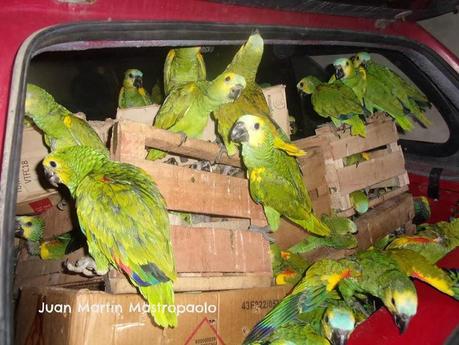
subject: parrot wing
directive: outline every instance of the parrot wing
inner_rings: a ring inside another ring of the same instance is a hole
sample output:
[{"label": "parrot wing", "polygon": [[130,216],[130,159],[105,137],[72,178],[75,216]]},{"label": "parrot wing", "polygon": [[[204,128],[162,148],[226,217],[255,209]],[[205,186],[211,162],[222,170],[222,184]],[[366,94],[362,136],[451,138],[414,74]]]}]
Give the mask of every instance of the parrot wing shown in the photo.
[{"label": "parrot wing", "polygon": [[73,138],[74,145],[83,146],[88,146],[108,156],[109,156],[109,152],[107,148],[93,128],[84,120],[73,115],[66,115],[63,120],[64,124],[68,131],[69,137]]},{"label": "parrot wing", "polygon": [[171,49],[168,53],[166,57],[163,70],[164,76],[164,88],[166,95],[170,90],[171,86],[172,72],[172,64],[176,54],[174,49]]},{"label": "parrot wing", "polygon": [[[134,184],[123,175],[115,172],[102,175],[94,175],[82,182],[82,186],[78,187],[79,194],[78,217],[82,228],[93,233],[93,237],[101,250],[114,266],[121,268],[138,286],[144,286],[175,279],[175,270],[171,247],[167,212],[165,210],[165,202],[154,184],[148,182],[149,178],[146,174],[135,169],[138,179],[143,180],[144,184]],[[123,164],[122,167],[128,170],[133,168],[129,165]]]},{"label": "parrot wing", "polygon": [[326,84],[324,83],[317,86],[315,91],[312,95],[312,103],[315,111],[320,115],[324,117],[338,117],[341,115],[354,114],[358,114],[362,113],[362,107],[357,97],[352,90],[352,89],[340,82],[341,81],[336,81],[331,84]]},{"label": "parrot wing", "polygon": [[453,283],[446,273],[436,265],[431,263],[420,254],[408,249],[393,249],[386,251],[398,264],[402,272],[411,277],[421,280],[434,287],[440,291],[451,296],[455,295],[452,288]]},{"label": "parrot wing", "polygon": [[154,126],[158,128],[169,129],[181,119],[182,119],[193,103],[197,95],[199,95],[199,89],[193,81],[180,87],[173,88],[166,98],[154,120]]}]

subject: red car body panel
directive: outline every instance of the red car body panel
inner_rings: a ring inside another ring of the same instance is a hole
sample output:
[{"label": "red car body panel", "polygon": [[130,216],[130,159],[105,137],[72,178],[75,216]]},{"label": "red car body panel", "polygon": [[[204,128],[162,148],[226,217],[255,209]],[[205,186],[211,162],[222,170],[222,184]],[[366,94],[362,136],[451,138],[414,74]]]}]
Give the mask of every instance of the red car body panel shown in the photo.
[{"label": "red car body panel", "polygon": [[295,26],[300,27],[352,30],[363,32],[378,32],[388,35],[405,37],[423,44],[435,51],[450,65],[459,72],[459,59],[431,35],[416,24],[409,22],[396,22],[383,29],[378,29],[373,19],[281,11],[221,4],[206,1],[192,0],[161,1],[149,0],[133,0],[129,1],[115,0],[98,0],[91,4],[71,4],[60,2],[56,0],[13,0],[4,2],[0,9],[0,28],[3,38],[0,48],[1,63],[0,68],[0,154],[3,154],[4,131],[6,127],[9,93],[9,88],[15,55],[25,39],[35,32],[49,26],[86,21],[167,21],[207,22],[238,24]]},{"label": "red car body panel", "polygon": [[[88,21],[162,21],[203,22],[233,24],[268,25],[347,30],[361,32],[372,32],[409,39],[429,47],[445,60],[453,69],[459,72],[459,59],[431,35],[415,23],[407,22],[395,22],[382,29],[377,28],[373,19],[293,12],[228,5],[205,1],[193,0],[162,1],[150,0],[97,0],[92,4],[70,4],[52,0],[4,0],[0,9],[0,32],[3,38],[0,47],[0,165],[3,160],[4,139],[8,115],[14,116],[14,108],[8,113],[10,85],[15,57],[24,40],[37,31],[50,26]],[[405,335],[400,336],[389,314],[383,309],[376,313],[364,324],[359,327],[352,336],[349,345],[368,344],[417,344],[422,338],[422,344],[441,344],[445,338],[459,322],[459,304],[419,282],[419,312]],[[459,249],[450,261],[459,267]]]}]

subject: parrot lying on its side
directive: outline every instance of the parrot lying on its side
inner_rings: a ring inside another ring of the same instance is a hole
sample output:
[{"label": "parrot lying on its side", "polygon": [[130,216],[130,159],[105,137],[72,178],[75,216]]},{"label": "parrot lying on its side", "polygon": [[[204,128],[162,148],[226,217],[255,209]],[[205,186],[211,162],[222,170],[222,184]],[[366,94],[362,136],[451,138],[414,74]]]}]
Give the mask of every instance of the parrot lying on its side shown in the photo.
[{"label": "parrot lying on its side", "polygon": [[350,125],[351,131],[351,135],[359,135],[366,138],[366,132],[365,123],[361,120],[359,115],[363,113],[361,103],[353,91],[339,80],[336,80],[330,83],[323,83],[317,78],[313,76],[309,76],[302,79],[297,85],[297,89],[304,94],[311,94],[311,101],[315,112],[325,118],[330,118],[336,127],[341,127],[343,123]]},{"label": "parrot lying on its side", "polygon": [[409,249],[418,253],[425,257],[430,263],[435,263],[454,249],[459,246],[459,219],[455,219],[450,222],[440,222],[436,224],[425,224],[418,226],[417,233],[414,235],[406,235],[397,237],[391,240],[389,244],[385,247],[388,249],[394,249],[398,248]]},{"label": "parrot lying on its side", "polygon": [[284,141],[266,118],[252,115],[244,115],[238,119],[231,132],[231,140],[241,144],[242,159],[247,170],[251,197],[256,202],[262,205],[271,231],[276,231],[279,226],[281,216],[286,217],[306,230],[322,236],[330,236],[330,228],[313,215],[311,201],[304,183],[301,171],[294,157],[304,155],[304,152],[294,145]]},{"label": "parrot lying on its side", "polygon": [[323,215],[321,218],[322,222],[330,228],[331,232],[330,237],[320,237],[312,235],[308,236],[300,242],[289,248],[289,251],[295,254],[306,253],[318,248],[327,247],[339,249],[348,249],[355,248],[358,243],[356,237],[353,235],[357,232],[357,228],[354,222],[347,218],[334,216]]},{"label": "parrot lying on its side", "polygon": [[365,68],[369,77],[372,77],[382,82],[389,90],[394,98],[398,99],[399,101],[408,112],[414,115],[417,120],[425,127],[427,127],[432,123],[426,116],[423,108],[431,106],[426,96],[411,83],[402,78],[386,66],[380,65],[372,61],[370,55],[366,52],[358,52],[352,59],[354,66],[358,69],[362,64]]},{"label": "parrot lying on its side", "polygon": [[166,97],[174,87],[180,86],[190,82],[202,81],[206,81],[206,68],[204,60],[199,47],[186,47],[184,48],[174,48],[169,51],[166,58],[163,71],[164,79],[164,90]]},{"label": "parrot lying on its side", "polygon": [[335,72],[336,78],[342,81],[345,85],[349,86],[363,103],[366,109],[372,113],[376,110],[383,111],[395,119],[396,124],[400,126],[405,131],[411,131],[413,128],[413,124],[405,114],[403,107],[399,100],[393,96],[390,89],[383,82],[372,75],[366,73],[363,67],[355,69],[352,62],[346,58],[341,58],[334,61]]},{"label": "parrot lying on its side", "polygon": [[264,43],[262,38],[258,33],[254,33],[249,38],[245,44],[238,50],[231,63],[227,66],[226,71],[236,73],[244,77],[247,83],[245,88],[238,99],[234,102],[220,106],[213,114],[217,124],[217,130],[224,144],[229,156],[237,154],[238,148],[235,143],[231,141],[230,132],[233,126],[240,116],[247,114],[251,114],[266,118],[272,121],[273,127],[278,127],[276,123],[271,118],[269,108],[261,88],[255,81],[257,72],[262,56],[264,48]]},{"label": "parrot lying on its side", "polygon": [[44,141],[51,151],[58,150],[76,145],[80,146],[82,145],[91,147],[109,157],[109,151],[95,131],[89,125],[86,121],[74,115],[64,107],[56,102],[52,96],[45,90],[33,84],[27,84],[27,88],[25,106],[25,115],[33,120],[36,126],[44,132]]},{"label": "parrot lying on its side", "polygon": [[323,259],[318,261],[309,267],[303,279],[295,287],[290,294],[286,297],[259,322],[253,328],[246,338],[243,344],[250,344],[256,341],[263,343],[263,341],[272,335],[283,325],[300,320],[313,323],[319,321],[326,307],[335,304],[339,297],[334,289],[341,280],[349,277],[353,274],[359,274],[357,271],[353,272],[353,263],[344,259],[338,261],[327,259]]},{"label": "parrot lying on its side", "polygon": [[[311,265],[308,261],[299,255],[288,251],[280,251],[281,265],[276,271],[272,270],[275,277],[275,281],[277,285],[283,285],[288,284],[295,285],[303,276],[306,269]],[[275,245],[276,244],[272,244],[271,247]]]},{"label": "parrot lying on its side", "polygon": [[279,344],[277,345],[286,344],[317,345],[345,345],[350,335],[353,331],[356,325],[356,319],[352,310],[341,301],[334,301],[325,307],[319,308],[313,313],[298,314],[298,319],[282,325],[271,333],[267,338],[260,341],[255,341],[250,343],[251,345],[260,344]]},{"label": "parrot lying on its side", "polygon": [[118,107],[121,109],[136,107],[142,107],[147,106],[152,104],[150,96],[144,88],[143,85],[143,74],[140,70],[134,69],[128,69],[125,73],[123,83],[123,85],[120,90],[118,100]]},{"label": "parrot lying on its side", "polygon": [[43,240],[43,236],[45,225],[44,220],[39,216],[16,216],[16,235],[27,240],[27,248],[30,255],[39,256],[44,260],[61,260],[67,255],[83,246],[85,241],[80,231],[71,231],[60,235],[48,240]]},{"label": "parrot lying on its side", "polygon": [[[173,88],[171,92],[166,98],[154,120],[154,126],[159,128],[166,129],[176,133],[182,133],[184,142],[186,137],[199,138],[202,134],[209,120],[210,113],[215,110],[222,104],[228,103],[237,99],[244,88],[246,84],[245,79],[241,76],[237,74],[229,72],[224,72],[212,81],[203,81],[191,82],[178,87]],[[156,160],[165,157],[166,153],[160,150],[150,149],[147,156],[148,160]]]},{"label": "parrot lying on its side", "polygon": [[174,304],[173,282],[176,278],[174,257],[172,251],[169,220],[165,202],[153,180],[141,169],[129,164],[114,161],[88,147],[76,146],[49,154],[42,162],[48,179],[54,185],[65,184],[76,201],[79,224],[87,239],[89,253],[92,258],[84,257],[75,264],[66,266],[71,270],[90,275],[94,273],[102,275],[108,272],[110,265],[122,270],[151,306],[150,312],[157,324],[163,327],[172,327],[177,325],[176,313],[168,307]]}]

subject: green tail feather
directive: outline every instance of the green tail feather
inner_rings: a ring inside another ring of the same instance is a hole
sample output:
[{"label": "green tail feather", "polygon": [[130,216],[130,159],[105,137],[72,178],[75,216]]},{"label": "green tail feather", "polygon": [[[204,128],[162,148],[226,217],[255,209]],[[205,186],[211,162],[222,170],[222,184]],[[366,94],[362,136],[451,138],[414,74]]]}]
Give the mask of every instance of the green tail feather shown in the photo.
[{"label": "green tail feather", "polygon": [[321,221],[312,214],[311,213],[312,223],[312,229],[308,228],[308,231],[312,232],[315,234],[322,236],[329,236],[331,232],[328,226]]},{"label": "green tail feather", "polygon": [[349,196],[353,205],[358,213],[362,214],[367,212],[369,207],[369,201],[367,196],[364,191],[358,190],[360,191],[355,191],[350,194]]},{"label": "green tail feather", "polygon": [[154,161],[166,157],[166,152],[159,150],[153,149],[149,149],[146,158],[148,160]]},{"label": "green tail feather", "polygon": [[297,254],[306,253],[323,246],[323,238],[317,237],[311,235],[304,239],[300,242],[294,245],[287,250],[291,252]]},{"label": "green tail feather", "polygon": [[414,129],[413,128],[414,126],[410,119],[407,116],[403,115],[396,115],[398,116],[393,116],[397,125],[401,127],[405,132],[409,132]]},{"label": "green tail feather", "polygon": [[418,109],[417,111],[413,112],[412,113],[417,120],[425,127],[429,127],[432,123],[427,117],[425,114],[425,113]]},{"label": "green tail feather", "polygon": [[[144,287],[137,287],[142,295],[148,302],[150,306],[150,312],[156,324],[160,326],[165,328],[170,327],[175,327],[177,324],[177,317],[176,313],[168,310],[168,306],[171,306],[175,304],[174,299],[173,283],[170,280],[169,282],[161,283]],[[161,310],[163,305],[165,310]],[[159,310],[157,310],[159,305]]]}]

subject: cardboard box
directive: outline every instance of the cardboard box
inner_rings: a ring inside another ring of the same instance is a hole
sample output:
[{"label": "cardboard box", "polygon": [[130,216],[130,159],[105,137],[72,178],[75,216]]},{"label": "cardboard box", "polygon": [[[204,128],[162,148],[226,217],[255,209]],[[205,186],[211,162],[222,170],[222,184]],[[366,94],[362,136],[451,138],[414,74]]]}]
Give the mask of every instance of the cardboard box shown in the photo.
[{"label": "cardboard box", "polygon": [[[177,329],[162,329],[153,325],[148,313],[142,312],[145,301],[137,294],[113,295],[97,291],[64,289],[60,288],[29,288],[22,291],[17,314],[16,344],[71,345],[93,344],[116,345],[152,345],[182,345],[186,344],[219,345],[236,345],[241,343],[252,327],[288,293],[289,287],[272,287],[241,290],[199,293],[184,293],[176,294],[176,305],[183,305],[190,311],[179,315]],[[42,303],[55,307],[52,312],[38,313],[42,308]]]},{"label": "cardboard box", "polygon": [[39,201],[48,199],[51,207],[53,203],[54,199],[48,198],[52,193],[56,194],[56,190],[52,186],[48,184],[43,175],[43,171],[40,164],[43,159],[48,153],[48,149],[44,144],[42,134],[32,127],[26,127],[23,132],[23,138],[20,163],[20,168],[18,186],[17,203],[20,204],[20,211],[41,211],[45,206],[43,201],[41,207]]},{"label": "cardboard box", "polygon": [[263,89],[263,92],[266,99],[271,112],[272,117],[283,130],[290,136],[291,132],[287,105],[287,101],[285,91],[285,85],[277,85],[269,87]]}]

